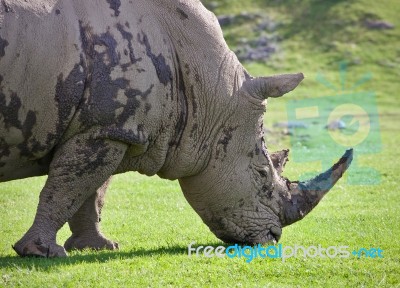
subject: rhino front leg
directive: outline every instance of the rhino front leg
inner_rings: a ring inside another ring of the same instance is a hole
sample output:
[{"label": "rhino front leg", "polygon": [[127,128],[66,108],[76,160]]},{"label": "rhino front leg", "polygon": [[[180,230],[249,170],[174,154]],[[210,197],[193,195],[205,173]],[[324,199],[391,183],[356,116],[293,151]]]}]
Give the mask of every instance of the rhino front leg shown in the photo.
[{"label": "rhino front leg", "polygon": [[96,249],[94,250],[105,249],[113,250],[118,249],[118,243],[107,239],[104,236],[100,231],[99,224],[100,226],[101,212],[104,203],[104,199],[111,177],[97,190],[97,192],[88,198],[75,214],[68,222],[72,235],[64,244],[64,248],[68,251],[75,249],[80,250],[87,248]]},{"label": "rhino front leg", "polygon": [[56,244],[56,233],[67,221],[71,220],[86,200],[94,195],[99,188],[114,172],[120,163],[125,153],[127,146],[120,142],[101,139],[96,139],[83,135],[79,135],[74,137],[64,144],[61,148],[57,150],[50,166],[49,176],[45,185],[40,195],[39,203],[34,221],[31,227],[22,238],[13,247],[16,252],[21,256],[63,257],[67,255],[63,247]]}]

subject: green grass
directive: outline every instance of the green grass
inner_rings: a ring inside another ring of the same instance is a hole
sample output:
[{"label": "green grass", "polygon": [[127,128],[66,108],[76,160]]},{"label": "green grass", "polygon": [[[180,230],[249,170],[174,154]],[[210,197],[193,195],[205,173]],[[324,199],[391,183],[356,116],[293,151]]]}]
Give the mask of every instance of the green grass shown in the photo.
[{"label": "green grass", "polygon": [[[277,259],[255,259],[249,265],[242,259],[196,258],[187,256],[187,245],[194,240],[199,245],[221,245],[186,202],[176,182],[161,180],[157,177],[147,178],[134,173],[128,173],[115,177],[109,192],[102,222],[104,233],[120,243],[121,250],[117,252],[73,252],[68,259],[23,259],[16,257],[11,246],[31,224],[37,202],[38,189],[31,191],[30,187],[41,187],[46,177],[2,183],[1,206],[1,225],[0,264],[3,285],[70,287],[85,286],[109,286],[113,287],[170,285],[175,286],[225,286],[229,285],[257,287],[266,285],[279,286],[340,285],[375,286],[379,283],[383,287],[398,283],[399,255],[400,255],[398,233],[400,227],[397,213],[399,197],[397,191],[382,187],[348,187],[340,183],[307,218],[285,229],[281,243],[286,246],[298,244],[307,246],[320,244],[324,247],[346,245],[353,249],[364,247],[379,247],[384,250],[384,259],[351,258],[347,259],[292,258],[283,263]],[[58,242],[63,243],[70,234],[65,226],[59,233]],[[388,186],[395,184],[391,181],[387,181]]]},{"label": "green grass", "polygon": [[[319,71],[336,86],[340,83],[338,62],[348,61],[347,82],[351,85],[369,71],[374,77],[356,91],[372,91],[376,94],[379,116],[381,149],[380,153],[355,155],[358,166],[374,167],[381,175],[380,185],[348,185],[345,179],[340,181],[309,216],[285,229],[280,243],[286,246],[298,244],[305,246],[320,244],[324,247],[345,245],[353,249],[379,247],[384,250],[382,259],[360,258],[290,258],[283,263],[280,259],[255,259],[249,264],[243,259],[187,257],[187,245],[195,240],[196,245],[221,245],[186,202],[177,183],[131,173],[115,176],[108,193],[102,219],[103,232],[110,238],[119,242],[121,249],[116,252],[74,252],[66,259],[24,259],[17,257],[11,247],[31,225],[37,204],[39,192],[45,181],[45,177],[0,183],[0,286],[59,287],[114,287],[169,286],[200,287],[204,286],[269,287],[400,287],[400,196],[398,188],[400,149],[398,149],[400,112],[398,101],[400,86],[400,22],[398,0],[380,2],[369,0],[337,1],[275,1],[255,0],[251,1],[223,0],[216,11],[219,15],[247,11],[267,14],[280,23],[277,33],[282,36],[281,51],[266,63],[245,63],[252,75],[265,75],[301,71],[307,76],[301,86],[286,97],[270,100],[264,124],[274,132],[266,138],[270,151],[293,146],[289,137],[281,135],[281,131],[273,127],[274,122],[287,120],[286,106],[289,100],[314,98],[335,93],[315,80]],[[234,48],[238,37],[257,37],[257,32],[252,31],[252,22],[230,27],[224,31],[229,44]],[[321,169],[321,162],[299,163],[292,160],[286,166],[285,175],[295,180],[303,173]],[[367,30],[362,24],[365,18],[383,19],[395,25],[396,29],[384,31]],[[63,243],[69,236],[69,227],[65,227],[58,233],[58,243]],[[321,148],[312,141],[298,141],[311,152]],[[351,93],[347,90],[336,93]]]}]

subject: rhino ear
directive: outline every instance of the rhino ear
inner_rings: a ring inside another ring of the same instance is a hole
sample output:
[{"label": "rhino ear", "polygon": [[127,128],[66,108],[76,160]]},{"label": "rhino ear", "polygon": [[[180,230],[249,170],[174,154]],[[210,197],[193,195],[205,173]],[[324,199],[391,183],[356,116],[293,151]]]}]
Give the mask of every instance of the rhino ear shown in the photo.
[{"label": "rhino ear", "polygon": [[269,97],[273,97],[274,98],[279,97],[295,89],[298,85],[304,78],[303,73],[298,73],[296,74],[287,74],[277,75],[269,77],[264,77],[250,78],[245,81],[242,88],[246,90],[252,96],[263,100]]}]

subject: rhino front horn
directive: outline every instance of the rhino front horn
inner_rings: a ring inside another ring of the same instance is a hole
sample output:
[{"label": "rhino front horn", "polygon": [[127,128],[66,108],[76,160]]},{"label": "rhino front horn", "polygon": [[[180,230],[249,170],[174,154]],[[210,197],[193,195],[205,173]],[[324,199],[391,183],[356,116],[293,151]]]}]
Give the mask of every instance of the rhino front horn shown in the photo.
[{"label": "rhino front horn", "polygon": [[353,157],[353,149],[348,149],[340,160],[329,169],[321,174],[310,180],[302,182],[288,182],[289,191],[286,195],[282,195],[283,201],[283,217],[282,221],[283,226],[289,225],[301,219],[311,211],[319,202],[323,197],[335,184],[338,181],[349,166]]},{"label": "rhino front horn", "polygon": [[253,96],[260,99],[265,99],[269,97],[273,97],[274,98],[279,97],[295,89],[304,78],[304,76],[301,72],[296,74],[288,74],[276,75],[269,77],[264,77],[252,78],[245,81],[242,87],[247,90],[248,93]]}]

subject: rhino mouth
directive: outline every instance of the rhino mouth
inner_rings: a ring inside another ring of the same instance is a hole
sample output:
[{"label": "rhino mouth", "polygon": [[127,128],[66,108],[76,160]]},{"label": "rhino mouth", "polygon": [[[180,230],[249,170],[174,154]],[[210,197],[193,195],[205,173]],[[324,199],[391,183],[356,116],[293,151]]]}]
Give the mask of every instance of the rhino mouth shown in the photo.
[{"label": "rhino mouth", "polygon": [[227,229],[221,229],[215,230],[211,229],[214,234],[221,240],[226,243],[231,244],[235,244],[249,246],[253,246],[259,244],[272,244],[274,245],[278,243],[281,237],[282,233],[282,228],[274,225],[261,231],[257,232],[256,231],[252,232],[245,231],[237,226],[234,232]]},{"label": "rhino mouth", "polygon": [[253,239],[249,237],[245,237],[245,239],[239,239],[235,237],[223,236],[217,236],[219,239],[228,244],[237,244],[243,246],[254,246],[260,244],[262,245],[267,244],[272,244],[274,245],[278,243],[281,236],[282,235],[276,235],[274,234],[270,231],[268,231],[266,235],[267,236],[262,239]]}]

